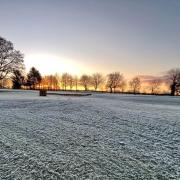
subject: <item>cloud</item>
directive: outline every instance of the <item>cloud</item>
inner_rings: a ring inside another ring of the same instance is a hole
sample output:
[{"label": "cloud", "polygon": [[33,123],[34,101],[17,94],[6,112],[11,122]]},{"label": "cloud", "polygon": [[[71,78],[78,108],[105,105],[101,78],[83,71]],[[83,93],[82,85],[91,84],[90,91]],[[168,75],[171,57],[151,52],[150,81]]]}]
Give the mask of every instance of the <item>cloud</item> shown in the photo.
[{"label": "cloud", "polygon": [[167,77],[163,76],[158,76],[144,75],[139,75],[138,77],[140,78],[143,83],[147,83],[151,82],[155,80],[157,80],[161,82],[166,82],[167,81]]}]

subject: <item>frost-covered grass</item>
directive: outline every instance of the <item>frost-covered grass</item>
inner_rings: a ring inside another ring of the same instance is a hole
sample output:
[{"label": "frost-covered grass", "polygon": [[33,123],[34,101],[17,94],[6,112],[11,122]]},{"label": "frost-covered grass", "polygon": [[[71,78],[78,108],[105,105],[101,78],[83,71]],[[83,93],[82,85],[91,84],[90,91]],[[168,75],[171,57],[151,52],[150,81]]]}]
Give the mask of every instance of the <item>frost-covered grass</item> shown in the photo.
[{"label": "frost-covered grass", "polygon": [[37,91],[0,91],[0,179],[100,179],[180,179],[180,98],[174,97],[139,96],[127,95],[97,94],[85,97],[67,97],[52,95],[45,97],[39,97]]}]

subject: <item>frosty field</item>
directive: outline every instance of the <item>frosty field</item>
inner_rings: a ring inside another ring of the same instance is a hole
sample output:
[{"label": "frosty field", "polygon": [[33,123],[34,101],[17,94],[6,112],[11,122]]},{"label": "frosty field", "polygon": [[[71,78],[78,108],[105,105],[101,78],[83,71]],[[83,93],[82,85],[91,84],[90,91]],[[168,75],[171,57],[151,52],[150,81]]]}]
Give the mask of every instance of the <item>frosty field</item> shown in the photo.
[{"label": "frosty field", "polygon": [[69,97],[53,95],[49,95],[46,97],[39,97],[37,91],[0,91],[0,179],[103,179],[180,179],[180,97],[166,97],[125,95],[101,94],[95,94],[85,97]]}]

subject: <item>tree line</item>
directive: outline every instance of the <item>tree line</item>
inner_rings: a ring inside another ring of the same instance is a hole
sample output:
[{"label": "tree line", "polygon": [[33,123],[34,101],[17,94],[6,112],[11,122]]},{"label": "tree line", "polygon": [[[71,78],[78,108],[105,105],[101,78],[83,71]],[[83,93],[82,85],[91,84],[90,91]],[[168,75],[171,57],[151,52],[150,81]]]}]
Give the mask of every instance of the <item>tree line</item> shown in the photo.
[{"label": "tree line", "polygon": [[[129,81],[127,81],[122,73],[118,72],[113,72],[106,75],[99,73],[95,73],[91,75],[85,74],[81,75],[80,77],[72,75],[68,73],[64,73],[61,75],[56,74],[52,75],[42,76],[40,72],[33,66],[27,74],[25,72],[24,60],[24,56],[21,52],[14,49],[13,43],[1,37],[0,38],[0,80],[1,82],[8,77],[12,80],[12,87],[16,89],[24,88],[29,89],[39,89],[60,90],[58,89],[65,90],[80,90],[84,89],[85,91],[94,89],[96,91],[100,90],[107,91],[112,93],[119,92],[127,92],[136,94],[141,92],[141,88],[142,84],[141,78],[137,76],[133,78]],[[153,94],[158,94],[161,84],[165,83],[169,85],[170,93],[172,96],[180,94],[180,68],[175,68],[166,72],[164,76],[164,82],[156,78],[148,82],[148,87],[152,95]]]}]

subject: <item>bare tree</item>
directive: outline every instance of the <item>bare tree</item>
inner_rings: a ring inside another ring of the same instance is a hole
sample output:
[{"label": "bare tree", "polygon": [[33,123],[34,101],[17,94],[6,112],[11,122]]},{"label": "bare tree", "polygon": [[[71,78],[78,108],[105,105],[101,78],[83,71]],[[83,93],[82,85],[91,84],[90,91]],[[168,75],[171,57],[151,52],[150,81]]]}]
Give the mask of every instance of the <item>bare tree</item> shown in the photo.
[{"label": "bare tree", "polygon": [[158,94],[160,89],[160,87],[162,83],[162,81],[158,79],[153,79],[155,80],[151,80],[149,83],[150,89],[151,90],[151,94]]},{"label": "bare tree", "polygon": [[57,81],[57,89],[61,88],[60,87],[61,77],[58,73],[54,73],[56,74],[54,75]]},{"label": "bare tree", "polygon": [[129,83],[130,87],[134,94],[138,93],[140,90],[141,86],[141,82],[139,77],[134,77]]},{"label": "bare tree", "polygon": [[169,85],[170,83],[171,95],[173,96],[175,95],[180,86],[180,68],[174,68],[176,69],[172,69],[167,72],[166,77],[168,81]]},{"label": "bare tree", "polygon": [[84,88],[85,91],[89,89],[88,88],[91,82],[91,77],[85,74],[83,75],[82,75],[80,79],[80,83]]},{"label": "bare tree", "polygon": [[58,80],[55,75],[47,75],[49,76],[45,76],[42,78],[41,85],[42,86],[48,88],[49,90],[53,90],[58,88]]},{"label": "bare tree", "polygon": [[108,89],[109,87],[111,94],[113,91],[113,89],[115,93],[116,88],[120,87],[124,79],[123,74],[121,74],[118,72],[113,72],[115,73],[111,73],[107,75],[107,81],[106,85]]},{"label": "bare tree", "polygon": [[74,81],[73,76],[69,74],[68,79],[68,85],[70,89],[71,91],[74,85]]},{"label": "bare tree", "polygon": [[73,80],[74,78],[74,83],[76,91],[78,90],[78,83],[79,81],[78,76],[74,76]]},{"label": "bare tree", "polygon": [[0,38],[0,80],[4,79],[7,75],[15,71],[15,70],[19,70],[24,68],[23,60],[23,56],[20,52],[20,51],[15,50],[13,46],[12,42],[8,41],[5,39],[1,37]]},{"label": "bare tree", "polygon": [[94,73],[96,74],[93,74],[91,78],[91,82],[95,90],[96,92],[97,90],[102,83],[103,83],[104,79],[103,80],[103,75],[99,73]]},{"label": "bare tree", "polygon": [[65,91],[68,85],[69,74],[67,73],[63,73],[61,79],[62,86]]},{"label": "bare tree", "polygon": [[120,83],[120,87],[119,87],[122,93],[123,92],[124,92],[126,88],[127,84],[126,80],[124,80]]}]

